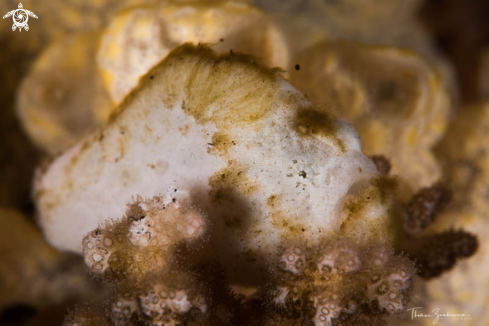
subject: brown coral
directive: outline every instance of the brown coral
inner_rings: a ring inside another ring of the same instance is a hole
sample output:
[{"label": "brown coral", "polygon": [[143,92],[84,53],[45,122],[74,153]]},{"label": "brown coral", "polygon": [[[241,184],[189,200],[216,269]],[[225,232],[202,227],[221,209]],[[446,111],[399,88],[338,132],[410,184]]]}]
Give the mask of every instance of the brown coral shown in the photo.
[{"label": "brown coral", "polygon": [[133,203],[129,204],[124,218],[116,222],[106,222],[105,227],[96,229],[88,234],[83,240],[83,253],[86,264],[93,275],[101,277],[109,281],[142,280],[149,272],[158,272],[165,269],[170,260],[172,246],[184,240],[191,240],[201,237],[205,230],[205,218],[193,209],[188,209],[171,197],[156,196],[151,199],[143,199],[138,196]]},{"label": "brown coral", "polygon": [[363,151],[368,155],[384,155],[390,158],[393,173],[402,177],[400,190],[403,197],[411,194],[421,187],[425,187],[437,182],[441,175],[441,170],[431,150],[436,141],[441,138],[446,127],[450,110],[450,103],[446,88],[439,74],[429,62],[414,53],[394,47],[372,46],[344,41],[328,41],[316,45],[305,51],[294,60],[302,66],[299,71],[291,70],[291,82],[317,103],[322,103],[325,108],[333,108],[336,114],[353,125],[360,135]]},{"label": "brown coral", "polygon": [[373,161],[376,166],[378,171],[383,174],[389,174],[390,171],[392,167],[390,161],[383,155],[373,155],[369,158]]},{"label": "brown coral", "polygon": [[436,215],[440,213],[445,206],[451,201],[452,194],[450,190],[447,186],[441,183],[438,183],[428,188],[422,188],[415,194],[405,206],[404,210],[405,226],[409,232],[416,233],[421,231],[434,221]]},{"label": "brown coral", "polygon": [[477,251],[478,245],[478,241],[475,235],[459,230],[458,231],[450,230],[442,233],[417,237],[415,241],[406,250],[412,258],[416,259],[420,271],[419,275],[424,278],[427,279],[436,277],[455,266],[457,260],[472,256]]},{"label": "brown coral", "polygon": [[[102,320],[116,326],[137,325],[193,325],[228,324],[222,320],[234,319],[234,311],[239,299],[233,295],[219,269],[212,266],[202,266],[196,267],[177,254],[182,248],[176,246],[202,237],[206,229],[206,222],[204,216],[168,195],[166,197],[158,196],[148,199],[137,198],[129,204],[125,215],[121,220],[111,221],[91,232],[83,240],[83,251],[86,264],[91,274],[113,284],[112,294],[105,308],[108,320]],[[102,323],[99,309],[87,307],[73,311],[66,319],[64,325],[91,325],[98,322]],[[191,272],[195,268],[199,273]]]},{"label": "brown coral", "polygon": [[275,280],[268,290],[268,304],[273,314],[277,314],[290,321],[295,319],[298,326],[302,322],[308,325],[325,326],[341,324],[348,325],[363,319],[371,320],[373,324],[382,322],[384,316],[404,312],[411,293],[411,286],[416,272],[411,261],[400,256],[394,256],[391,249],[384,245],[373,245],[366,247],[360,247],[346,240],[328,240],[318,247],[305,249],[295,245],[286,248],[279,260],[278,269],[274,268]]}]

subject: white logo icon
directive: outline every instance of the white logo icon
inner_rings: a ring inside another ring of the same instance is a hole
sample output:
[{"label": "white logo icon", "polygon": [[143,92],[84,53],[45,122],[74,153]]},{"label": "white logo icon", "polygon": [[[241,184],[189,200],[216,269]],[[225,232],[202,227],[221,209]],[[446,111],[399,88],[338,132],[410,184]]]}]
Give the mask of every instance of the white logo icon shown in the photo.
[{"label": "white logo icon", "polygon": [[10,12],[3,16],[3,20],[4,19],[8,17],[13,16],[13,20],[14,24],[12,26],[12,30],[14,31],[18,28],[20,33],[23,27],[27,32],[29,29],[29,27],[27,23],[28,21],[28,16],[30,16],[37,19],[39,17],[32,12],[24,9],[23,10],[23,5],[19,2],[18,9],[10,11]]}]

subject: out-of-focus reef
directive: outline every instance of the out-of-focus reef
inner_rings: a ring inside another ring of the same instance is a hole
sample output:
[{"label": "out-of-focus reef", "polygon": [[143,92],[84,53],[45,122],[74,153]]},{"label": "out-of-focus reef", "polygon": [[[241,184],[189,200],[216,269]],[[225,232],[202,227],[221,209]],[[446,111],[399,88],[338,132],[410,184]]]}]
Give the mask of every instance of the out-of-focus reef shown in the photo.
[{"label": "out-of-focus reef", "polygon": [[[15,113],[15,97],[22,78],[26,75],[41,50],[51,42],[63,36],[76,31],[92,31],[105,25],[110,15],[127,6],[152,2],[143,0],[111,1],[84,1],[74,0],[58,2],[53,0],[41,1],[25,0],[23,6],[37,15],[39,19],[32,19],[31,29],[26,33],[12,32],[12,18],[1,20],[0,41],[2,52],[0,56],[0,82],[2,86],[0,90],[0,101],[2,105],[2,116],[0,120],[0,202],[2,206],[17,207],[28,210],[29,204],[29,183],[39,154],[22,132]],[[18,7],[19,1],[6,0],[1,2],[2,12],[7,12]]]},{"label": "out-of-focus reef", "polygon": [[273,0],[255,0],[255,4],[274,17],[275,21],[284,29],[291,45],[290,50],[294,56],[301,54],[304,50],[326,40],[348,40],[367,44],[385,46],[389,45],[403,49],[409,49],[430,59],[444,77],[442,81],[450,90],[450,97],[455,101],[458,97],[455,78],[453,70],[416,17],[424,2],[423,0],[364,0],[360,1],[350,0],[331,1],[313,0],[293,0],[289,1]]},{"label": "out-of-focus reef", "polygon": [[262,8],[267,12],[273,13],[282,22],[287,33],[294,41],[296,49],[300,51],[324,39],[346,39],[368,43],[379,44],[389,44],[397,46],[410,48],[426,55],[435,53],[435,49],[428,35],[417,21],[415,17],[417,10],[421,4],[421,0],[368,0],[364,1],[346,0],[337,1],[303,0],[282,1],[278,0],[256,0],[255,4]]},{"label": "out-of-focus reef", "polygon": [[17,112],[27,132],[35,143],[41,148],[52,155],[57,154],[88,134],[104,121],[113,108],[113,104],[104,88],[95,63],[95,55],[99,40],[99,34],[94,33],[86,33],[72,34],[63,38],[47,47],[38,58],[20,87],[17,105]]},{"label": "out-of-focus reef", "polygon": [[57,154],[105,123],[118,104],[136,87],[141,77],[176,47],[186,42],[210,43],[217,52],[238,51],[255,55],[271,66],[287,67],[289,58],[287,43],[278,28],[257,8],[241,2],[218,1],[214,2],[187,2],[167,0],[153,6],[133,6],[116,14],[106,28],[95,28],[92,33],[73,34],[61,37],[42,52],[20,89],[17,111],[25,129],[36,144],[51,155]]},{"label": "out-of-focus reef", "polygon": [[446,212],[427,230],[432,232],[437,231],[445,231],[451,228],[462,228],[478,236],[480,245],[475,255],[468,260],[461,262],[450,272],[428,283],[427,290],[429,295],[427,301],[432,309],[437,308],[448,310],[452,313],[464,313],[472,315],[473,319],[464,321],[451,321],[455,325],[486,325],[489,321],[489,314],[486,309],[489,302],[489,295],[487,291],[489,284],[489,277],[487,271],[489,267],[489,243],[486,236],[489,226],[489,207],[488,203],[489,183],[488,175],[489,151],[488,143],[489,117],[489,107],[487,103],[476,105],[464,108],[450,126],[442,142],[438,145],[437,150],[444,169],[444,173],[453,190],[453,202],[447,207]]},{"label": "out-of-focus reef", "polygon": [[489,45],[489,25],[486,17],[489,10],[489,2],[482,0],[475,0],[470,2],[453,0],[431,0],[422,2],[419,13],[419,19],[430,34],[434,42],[450,61],[457,76],[457,82],[456,86],[461,96],[461,100],[465,105],[474,104],[484,98],[483,89],[487,87],[478,83],[483,73],[481,67],[484,55]]},{"label": "out-of-focus reef", "polygon": [[[472,318],[439,321],[447,324],[487,325],[487,294],[487,197],[489,181],[485,175],[488,104],[459,109],[457,79],[462,82],[462,100],[467,104],[484,92],[486,73],[477,70],[487,34],[475,32],[484,25],[477,11],[481,4],[450,1],[441,9],[437,0],[336,0],[255,0],[101,0],[25,1],[23,7],[37,14],[28,31],[12,33],[9,20],[2,20],[0,67],[0,100],[5,107],[0,120],[0,206],[0,220],[4,227],[0,233],[0,324],[28,326],[58,324],[69,307],[64,326],[108,325],[227,325],[303,326],[432,324],[434,319],[410,318],[409,308],[423,306],[423,314],[433,311],[471,314]],[[34,164],[39,163],[32,192],[37,218],[46,239],[32,221],[33,207],[28,195]],[[439,51],[441,47],[455,60],[456,76]],[[420,9],[423,21],[434,33],[434,39],[415,18]],[[4,13],[18,6],[10,0],[0,2]],[[21,131],[20,124],[34,145],[43,152],[37,152]],[[446,13],[445,8],[457,11],[461,19]]]},{"label": "out-of-focus reef", "polygon": [[431,150],[444,133],[452,104],[438,72],[423,58],[409,51],[391,47],[371,46],[343,41],[336,41],[323,43],[305,51],[295,59],[297,66],[291,73],[291,81],[314,102],[319,103],[327,110],[332,110],[337,115],[353,125],[359,134],[362,144],[362,149],[368,156],[383,155],[389,159],[392,167],[392,173],[401,177],[405,197],[412,194],[420,188],[430,186],[441,178],[441,170]]},{"label": "out-of-focus reef", "polygon": [[34,224],[15,210],[0,209],[0,220],[2,227],[0,231],[0,258],[2,262],[0,266],[0,308],[2,312],[1,323],[9,324],[10,320],[14,321],[18,316],[8,316],[18,310],[23,310],[24,314],[31,310],[33,314],[38,310],[48,309],[54,311],[59,321],[70,303],[88,300],[97,303],[103,296],[100,286],[96,285],[86,274],[82,259],[73,255],[60,253],[48,245]]}]

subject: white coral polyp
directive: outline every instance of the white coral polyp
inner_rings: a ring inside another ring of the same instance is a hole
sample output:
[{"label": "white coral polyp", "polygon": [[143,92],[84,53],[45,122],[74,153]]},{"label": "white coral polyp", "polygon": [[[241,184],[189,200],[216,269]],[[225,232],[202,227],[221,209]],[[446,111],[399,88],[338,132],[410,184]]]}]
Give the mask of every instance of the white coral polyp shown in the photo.
[{"label": "white coral polyp", "polygon": [[160,316],[170,317],[188,312],[191,308],[196,308],[203,312],[208,308],[202,295],[192,293],[193,291],[189,289],[174,289],[159,283],[158,283],[150,287],[152,288],[139,296],[141,308],[142,312],[149,317]]},{"label": "white coral polyp", "polygon": [[163,246],[172,244],[184,239],[188,239],[197,238],[202,235],[205,230],[205,223],[202,215],[192,211],[183,208],[177,201],[172,199],[167,196],[166,199],[159,197],[155,197],[144,201],[140,198],[137,199],[141,201],[138,205],[143,211],[143,215],[137,220],[133,218],[129,227],[129,231],[128,238],[133,245],[144,247],[150,245],[158,245]]},{"label": "white coral polyp", "polygon": [[150,217],[146,217],[139,220],[132,222],[129,228],[129,239],[132,244],[136,246],[147,246],[150,242],[152,237],[152,233],[154,233],[154,227],[151,226],[155,224],[155,221]]},{"label": "white coral polyp", "polygon": [[317,264],[318,270],[322,272],[327,268],[334,272],[352,272],[360,269],[362,264],[360,259],[356,250],[352,248],[345,244],[326,250],[326,253],[322,255]]},{"label": "white coral polyp", "polygon": [[378,302],[378,306],[381,310],[385,310],[389,313],[399,313],[404,311],[407,299],[404,294],[405,290],[409,289],[411,285],[412,275],[405,271],[401,270],[390,274],[384,277],[376,276],[375,274],[372,280],[374,283],[368,286],[368,296],[370,300],[375,300]]},{"label": "white coral polyp", "polygon": [[85,264],[87,265],[94,275],[102,275],[110,265],[109,259],[114,252],[116,238],[112,233],[101,229],[90,232],[82,241],[83,247],[83,252]]},{"label": "white coral polyp", "polygon": [[281,306],[285,305],[287,297],[290,292],[290,289],[287,287],[281,286],[277,286],[276,292],[274,297],[273,300],[274,303]]},{"label": "white coral polyp", "polygon": [[332,320],[339,317],[343,309],[335,299],[331,298],[326,298],[322,299],[318,298],[315,298],[315,303],[316,313],[313,320],[315,326],[332,326],[334,321]]},{"label": "white coral polyp", "polygon": [[281,257],[280,262],[280,266],[285,270],[293,273],[299,275],[304,271],[306,259],[305,250],[297,246],[292,246],[287,249]]},{"label": "white coral polyp", "polygon": [[139,306],[136,297],[129,292],[127,292],[122,295],[116,297],[112,304],[112,319],[117,326],[126,326],[129,319],[132,314],[139,312]]}]

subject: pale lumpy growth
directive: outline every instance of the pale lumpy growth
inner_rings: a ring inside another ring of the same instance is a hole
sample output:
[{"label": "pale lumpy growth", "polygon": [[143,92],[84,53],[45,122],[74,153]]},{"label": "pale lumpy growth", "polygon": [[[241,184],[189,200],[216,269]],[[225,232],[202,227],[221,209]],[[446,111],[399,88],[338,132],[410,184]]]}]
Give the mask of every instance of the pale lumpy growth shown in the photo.
[{"label": "pale lumpy growth", "polygon": [[86,265],[90,268],[95,275],[102,275],[106,271],[109,266],[109,258],[113,261],[116,259],[114,255],[117,249],[121,249],[118,243],[114,243],[115,236],[113,232],[98,229],[91,232],[83,239],[83,252]]},{"label": "pale lumpy growth", "polygon": [[[318,109],[277,73],[256,63],[255,58],[234,53],[220,56],[206,47],[185,45],[178,48],[144,77],[139,88],[127,99],[107,126],[58,158],[36,181],[36,197],[41,223],[48,240],[58,248],[80,252],[80,238],[108,217],[120,216],[125,212],[121,209],[133,194],[150,197],[165,192],[168,184],[178,184],[175,199],[184,199],[207,213],[212,223],[210,239],[212,255],[225,262],[226,268],[236,269],[237,278],[249,278],[252,274],[244,266],[263,263],[283,241],[301,238],[314,245],[327,233],[338,232],[366,240],[390,241],[392,234],[392,183],[379,179],[375,166],[361,151],[359,140],[351,126]],[[166,238],[182,239],[200,234],[202,227],[200,220],[192,215],[161,215],[163,207],[150,208],[144,218],[136,216],[130,228],[131,242],[138,247],[152,243],[155,233],[164,244]],[[166,228],[157,230],[156,218],[164,221]]]},{"label": "pale lumpy growth", "polygon": [[[335,324],[335,320],[339,318],[341,313],[345,313],[344,307],[340,305],[337,294],[331,296],[327,295],[323,298],[315,297],[315,303],[316,313],[313,320],[315,326],[331,326]],[[352,306],[352,310],[356,310],[354,309],[357,308]]]},{"label": "pale lumpy growth", "polygon": [[286,68],[288,64],[288,50],[285,38],[269,17],[253,6],[237,1],[229,1],[182,3],[182,1],[168,0],[161,4],[151,7],[137,7],[126,10],[115,16],[104,33],[97,59],[106,86],[113,100],[118,104],[138,83],[139,79],[176,47],[186,42],[197,44],[207,43],[212,45],[215,50],[221,52],[235,51],[255,55],[265,61],[268,65]]}]

